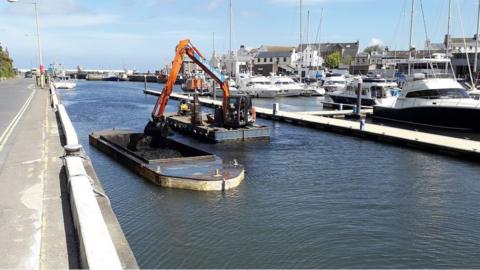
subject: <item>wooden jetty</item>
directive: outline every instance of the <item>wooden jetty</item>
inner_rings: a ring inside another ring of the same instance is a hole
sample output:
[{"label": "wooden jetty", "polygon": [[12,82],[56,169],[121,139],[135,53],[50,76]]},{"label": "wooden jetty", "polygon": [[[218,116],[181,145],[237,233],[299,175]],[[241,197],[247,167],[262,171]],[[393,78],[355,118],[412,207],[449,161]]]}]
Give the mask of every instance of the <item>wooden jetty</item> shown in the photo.
[{"label": "wooden jetty", "polygon": [[[282,121],[294,124],[345,134],[377,141],[395,144],[453,156],[471,159],[480,159],[480,141],[459,138],[405,129],[385,126],[371,123],[367,123],[361,127],[361,122],[330,117],[315,115],[308,113],[277,111],[275,112],[271,109],[256,107],[257,116],[278,121]],[[204,98],[200,98],[200,103],[210,106],[221,106],[221,101]],[[189,96],[175,93],[170,98],[177,99],[186,99],[190,98]]]}]

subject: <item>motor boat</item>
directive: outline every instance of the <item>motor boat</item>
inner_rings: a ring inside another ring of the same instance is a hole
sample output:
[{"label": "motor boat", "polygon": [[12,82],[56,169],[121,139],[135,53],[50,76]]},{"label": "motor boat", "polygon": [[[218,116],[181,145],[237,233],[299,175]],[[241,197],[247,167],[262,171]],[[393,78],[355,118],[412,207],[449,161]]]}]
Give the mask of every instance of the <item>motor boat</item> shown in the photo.
[{"label": "motor boat", "polygon": [[[366,78],[362,79],[361,88],[361,105],[366,106],[383,105],[387,106],[392,104],[400,93],[397,83],[388,81],[385,79],[376,77],[374,78]],[[344,104],[357,104],[358,90],[358,85],[359,81],[355,80],[347,86],[345,90],[339,90],[326,93],[325,98],[325,102]]]},{"label": "motor boat", "polygon": [[69,77],[67,76],[57,76],[53,82],[52,82],[55,88],[58,89],[72,89],[76,87],[76,82]]},{"label": "motor boat", "polygon": [[478,90],[473,90],[468,92],[468,93],[471,98],[476,100],[480,100],[480,90],[476,89]]},{"label": "motor boat", "polygon": [[285,76],[271,76],[270,79],[273,85],[277,87],[279,90],[277,94],[278,97],[291,97],[300,96],[305,89],[304,85],[300,83],[295,82],[292,78]]},{"label": "motor boat", "polygon": [[106,74],[102,77],[103,82],[104,81],[119,81],[119,76],[114,73],[110,72]]},{"label": "motor boat", "polygon": [[241,94],[245,94],[253,97],[264,98],[273,98],[277,97],[280,90],[279,88],[273,85],[271,81],[267,78],[263,76],[256,76],[252,77],[249,77],[239,80],[238,93]]},{"label": "motor boat", "polygon": [[327,74],[323,82],[323,86],[326,92],[332,92],[345,89],[347,85],[347,81],[345,77],[343,75],[339,74]]},{"label": "motor boat", "polygon": [[317,83],[319,82],[314,82],[316,83],[305,84],[301,94],[301,96],[321,96],[325,95],[326,92],[324,88]]},{"label": "motor boat", "polygon": [[480,118],[480,100],[476,100],[471,98],[463,87],[455,80],[451,78],[442,78],[438,76],[431,78],[427,78],[425,74],[414,74],[413,78],[406,82],[400,94],[392,104],[386,105],[378,105],[374,106],[373,118],[387,120],[403,123],[452,130],[475,131],[480,131],[480,122],[475,120]]}]

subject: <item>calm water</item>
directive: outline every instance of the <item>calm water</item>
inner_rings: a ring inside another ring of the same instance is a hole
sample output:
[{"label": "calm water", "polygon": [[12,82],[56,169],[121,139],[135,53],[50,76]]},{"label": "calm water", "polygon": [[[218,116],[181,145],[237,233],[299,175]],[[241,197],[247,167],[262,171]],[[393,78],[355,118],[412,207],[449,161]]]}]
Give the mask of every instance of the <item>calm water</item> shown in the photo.
[{"label": "calm water", "polygon": [[[185,137],[178,138],[212,152],[225,159],[235,159],[244,164],[247,172],[245,181],[236,189],[224,193],[212,192],[207,193],[160,188],[145,181],[89,146],[88,134],[93,131],[115,127],[143,129],[156,98],[142,95],[142,83],[79,82],[75,91],[62,91],[62,99],[81,139],[93,162],[129,242],[142,268],[429,268],[480,268],[480,164],[311,129],[259,119],[260,123],[270,125],[272,138],[270,142],[216,145],[204,144]],[[318,98],[280,99],[282,109],[309,110],[320,102]],[[256,101],[269,108],[272,101]],[[171,110],[175,110],[177,102],[171,101]],[[161,89],[161,85],[151,84],[150,88]]]}]

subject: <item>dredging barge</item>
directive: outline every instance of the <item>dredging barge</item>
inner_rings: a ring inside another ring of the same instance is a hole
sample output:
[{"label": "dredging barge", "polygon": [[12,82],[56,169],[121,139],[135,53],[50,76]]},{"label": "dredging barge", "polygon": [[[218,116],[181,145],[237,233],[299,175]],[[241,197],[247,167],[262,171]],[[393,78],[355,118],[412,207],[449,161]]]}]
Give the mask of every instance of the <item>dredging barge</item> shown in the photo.
[{"label": "dredging barge", "polygon": [[[201,191],[221,191],[231,189],[236,187],[244,180],[244,170],[243,166],[234,161],[227,163],[220,158],[212,154],[190,146],[169,138],[162,138],[161,142],[156,142],[155,138],[138,133],[126,130],[117,130],[113,129],[90,133],[89,138],[90,144],[133,171],[151,182],[163,187]],[[131,149],[132,142],[136,144],[135,149]]]}]

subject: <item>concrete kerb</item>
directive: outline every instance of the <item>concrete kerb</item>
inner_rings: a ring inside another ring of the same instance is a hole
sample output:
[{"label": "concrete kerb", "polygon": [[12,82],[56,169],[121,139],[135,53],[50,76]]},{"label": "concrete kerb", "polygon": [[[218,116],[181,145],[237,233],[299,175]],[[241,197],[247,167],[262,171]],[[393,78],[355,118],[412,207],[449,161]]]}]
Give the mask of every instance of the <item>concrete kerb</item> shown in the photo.
[{"label": "concrete kerb", "polygon": [[[71,209],[80,249],[80,260],[82,268],[99,269],[123,269],[105,221],[103,217],[95,196],[91,181],[83,165],[82,159],[78,154],[68,150],[65,159],[65,164],[69,185]],[[51,86],[52,107],[57,110],[66,140],[65,148],[79,148],[70,146],[79,146],[78,137],[67,113],[64,106],[58,102],[55,88]]]},{"label": "concrete kerb", "polygon": [[65,158],[66,169],[69,181],[69,189],[71,196],[70,201],[80,247],[80,259],[82,267],[92,269],[122,269],[122,267],[113,243],[94,194],[92,188],[90,180],[83,166],[81,157],[71,156]]},{"label": "concrete kerb", "polygon": [[55,87],[53,85],[51,86],[50,87],[51,99],[52,109],[53,107],[54,111],[57,111],[58,108],[56,107],[59,105],[59,101],[58,97],[56,93]]}]

